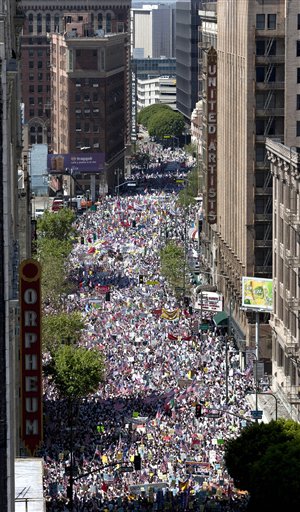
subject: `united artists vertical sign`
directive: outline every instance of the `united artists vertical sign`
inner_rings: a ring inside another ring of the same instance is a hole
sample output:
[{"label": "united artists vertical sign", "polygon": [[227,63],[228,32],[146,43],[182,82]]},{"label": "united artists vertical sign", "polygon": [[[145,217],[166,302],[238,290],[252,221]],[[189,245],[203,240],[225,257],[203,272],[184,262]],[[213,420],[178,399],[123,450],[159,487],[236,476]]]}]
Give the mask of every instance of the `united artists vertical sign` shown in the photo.
[{"label": "united artists vertical sign", "polygon": [[217,51],[212,47],[208,52],[207,57],[207,117],[207,140],[206,163],[207,176],[206,191],[206,221],[210,224],[215,224],[217,221]]},{"label": "united artists vertical sign", "polygon": [[41,273],[40,264],[31,258],[22,262],[20,266],[20,305],[21,309],[20,326],[21,348],[21,402],[22,406],[21,427],[21,439],[31,455],[34,455],[42,440],[42,371],[41,348],[41,288],[40,283]]}]

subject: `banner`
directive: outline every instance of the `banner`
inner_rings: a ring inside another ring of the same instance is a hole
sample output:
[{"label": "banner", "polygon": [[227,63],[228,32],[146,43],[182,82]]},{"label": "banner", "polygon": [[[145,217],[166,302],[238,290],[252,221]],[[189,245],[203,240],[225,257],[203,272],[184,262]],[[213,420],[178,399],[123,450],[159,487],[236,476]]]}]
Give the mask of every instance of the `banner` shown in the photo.
[{"label": "banner", "polygon": [[180,314],[180,310],[179,308],[175,309],[177,310],[169,311],[164,308],[162,308],[162,312],[161,317],[162,318],[169,320],[175,320],[179,318]]},{"label": "banner", "polygon": [[242,277],[242,305],[244,308],[257,310],[264,311],[268,312],[273,310],[273,281],[274,280],[270,279],[251,277]]}]

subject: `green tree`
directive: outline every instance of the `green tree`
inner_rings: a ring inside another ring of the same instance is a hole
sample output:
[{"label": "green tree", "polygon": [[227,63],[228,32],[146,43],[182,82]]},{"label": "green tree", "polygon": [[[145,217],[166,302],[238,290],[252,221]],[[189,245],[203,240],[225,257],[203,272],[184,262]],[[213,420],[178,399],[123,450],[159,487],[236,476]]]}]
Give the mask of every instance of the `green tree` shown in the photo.
[{"label": "green tree", "polygon": [[69,241],[64,241],[55,239],[39,238],[37,246],[37,255],[42,267],[41,284],[43,303],[51,303],[55,307],[59,307],[61,304],[61,298],[68,290],[68,277],[66,263],[66,259],[70,252],[73,244]]},{"label": "green tree", "polygon": [[179,206],[183,207],[187,207],[195,204],[195,198],[198,193],[198,172],[196,166],[192,171],[188,173],[187,178],[185,182],[184,187],[179,193],[178,198],[178,202]]},{"label": "green tree", "polygon": [[182,133],[185,125],[184,118],[182,114],[178,112],[174,112],[172,109],[168,110],[165,109],[152,116],[148,123],[148,131],[150,136],[155,136],[159,138],[162,138],[167,135],[171,136],[175,136],[179,137]]},{"label": "green tree", "polygon": [[170,106],[162,104],[154,104],[148,106],[144,108],[138,113],[138,117],[137,119],[139,124],[141,124],[146,128],[148,129],[148,124],[151,118],[157,114],[163,111],[173,112]]},{"label": "green tree", "polygon": [[96,391],[99,385],[104,379],[104,362],[102,353],[96,349],[87,349],[83,347],[77,347],[73,345],[61,345],[54,354],[51,368],[52,378],[60,396],[69,399],[78,399],[86,396]]},{"label": "green tree", "polygon": [[59,212],[54,213],[47,210],[45,212],[38,220],[37,224],[38,236],[44,238],[61,240],[62,241],[70,241],[74,237],[76,232],[74,227],[72,225],[75,219],[75,213],[71,209],[63,208],[58,211]]},{"label": "green tree", "polygon": [[66,342],[74,344],[79,340],[82,331],[85,326],[81,313],[77,311],[69,313],[62,312],[55,314],[49,314],[42,317],[42,337],[44,350],[51,352],[55,351],[59,346]]},{"label": "green tree", "polygon": [[224,460],[229,473],[233,478],[236,486],[249,492],[251,497],[249,506],[249,510],[296,510],[299,503],[300,491],[300,425],[294,421],[281,419],[267,424],[256,424],[246,427],[238,438],[226,442]]},{"label": "green tree", "polygon": [[175,289],[176,295],[180,295],[180,293],[177,293],[176,288],[184,288],[184,256],[184,248],[170,240],[160,252],[160,263],[162,275],[166,278],[171,286]]}]

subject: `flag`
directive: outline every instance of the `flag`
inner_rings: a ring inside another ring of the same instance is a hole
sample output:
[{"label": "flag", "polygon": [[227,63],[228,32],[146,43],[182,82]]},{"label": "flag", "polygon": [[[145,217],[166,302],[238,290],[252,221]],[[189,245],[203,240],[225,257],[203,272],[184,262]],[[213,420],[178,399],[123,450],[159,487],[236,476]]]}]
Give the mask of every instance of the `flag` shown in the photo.
[{"label": "flag", "polygon": [[179,484],[179,490],[182,492],[188,489],[189,485],[189,480],[187,480],[183,482],[180,481]]}]

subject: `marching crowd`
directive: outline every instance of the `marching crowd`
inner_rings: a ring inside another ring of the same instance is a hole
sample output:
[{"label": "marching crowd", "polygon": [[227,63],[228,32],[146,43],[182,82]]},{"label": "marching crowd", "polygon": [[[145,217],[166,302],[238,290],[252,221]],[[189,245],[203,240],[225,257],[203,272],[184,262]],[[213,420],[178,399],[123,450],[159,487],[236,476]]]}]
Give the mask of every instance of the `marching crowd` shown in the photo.
[{"label": "marching crowd", "polygon": [[[70,432],[70,413],[65,402],[59,399],[50,381],[45,381],[45,441],[41,451],[45,468],[44,488],[49,512],[69,510],[67,492],[71,444],[75,467],[73,504],[76,511],[225,510],[243,510],[248,496],[235,489],[223,463],[224,444],[251,420],[250,408],[245,398],[246,391],[252,381],[251,372],[240,369],[238,352],[233,342],[228,340],[226,350],[228,360],[226,365],[224,336],[210,319],[208,332],[199,333],[200,315],[177,298],[160,272],[159,253],[166,240],[166,234],[182,243],[183,223],[182,213],[176,206],[176,193],[144,193],[137,195],[104,198],[95,212],[88,211],[76,220],[78,238],[68,262],[70,276],[76,283],[77,292],[68,297],[66,307],[68,311],[80,310],[86,326],[79,343],[88,348],[97,347],[105,356],[106,376],[95,395],[72,405],[72,432]],[[190,209],[188,222],[192,224],[194,211]],[[140,469],[136,469],[135,461],[140,459]],[[186,241],[191,251],[194,241]]]}]

